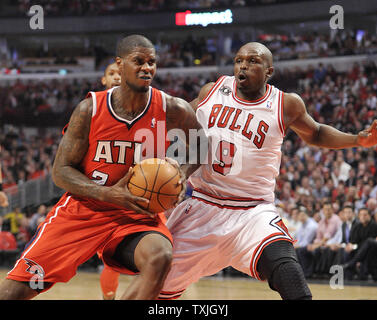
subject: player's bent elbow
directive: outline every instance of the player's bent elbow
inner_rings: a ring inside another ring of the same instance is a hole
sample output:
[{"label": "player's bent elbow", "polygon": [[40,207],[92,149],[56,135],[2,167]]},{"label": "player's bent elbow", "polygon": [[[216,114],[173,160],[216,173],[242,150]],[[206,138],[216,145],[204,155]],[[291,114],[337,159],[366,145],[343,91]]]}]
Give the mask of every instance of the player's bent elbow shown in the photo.
[{"label": "player's bent elbow", "polygon": [[57,187],[63,188],[62,184],[61,173],[60,175],[60,170],[54,165],[52,169],[52,173],[51,174],[52,180]]}]

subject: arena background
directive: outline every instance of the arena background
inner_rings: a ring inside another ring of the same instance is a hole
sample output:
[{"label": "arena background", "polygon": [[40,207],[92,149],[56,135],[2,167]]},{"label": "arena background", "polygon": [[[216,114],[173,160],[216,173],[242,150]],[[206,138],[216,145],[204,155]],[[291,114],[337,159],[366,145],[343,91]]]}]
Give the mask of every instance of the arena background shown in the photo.
[{"label": "arena background", "polygon": [[[153,85],[169,93],[191,101],[203,84],[217,79],[220,74],[232,74],[232,57],[241,44],[251,41],[260,41],[269,47],[274,56],[275,73],[270,83],[285,91],[299,93],[305,101],[308,111],[317,121],[329,124],[343,131],[355,133],[368,126],[377,116],[377,6],[376,0],[318,1],[271,0],[144,0],[140,1],[122,0],[57,0],[53,1],[3,0],[0,4],[0,135],[3,187],[9,198],[9,207],[1,209],[1,225],[0,274],[4,276],[36,229],[36,225],[63,192],[52,183],[50,172],[62,131],[73,109],[89,90],[103,90],[100,80],[106,65],[113,60],[117,41],[126,35],[136,33],[146,35],[155,44],[158,56],[158,70]],[[305,146],[296,135],[289,131],[284,142],[281,174],[277,182],[276,202],[292,235],[298,231],[297,208],[304,207],[313,219],[321,220],[322,202],[332,200],[335,214],[339,214],[346,203],[351,203],[356,210],[367,205],[372,214],[372,220],[377,220],[376,148],[368,150],[358,148],[341,151],[322,150]],[[189,288],[182,299],[279,299],[278,295],[270,290],[267,284],[246,277],[231,268],[227,268],[215,276],[204,279]],[[334,285],[331,272],[308,278],[314,299],[377,299],[376,281],[371,274],[344,280],[344,286]],[[98,279],[102,265],[96,256],[79,268],[79,274],[68,284],[56,285],[52,290],[36,299],[102,299]],[[122,275],[119,291],[123,290],[131,279]],[[37,4],[33,13],[28,10]]]}]

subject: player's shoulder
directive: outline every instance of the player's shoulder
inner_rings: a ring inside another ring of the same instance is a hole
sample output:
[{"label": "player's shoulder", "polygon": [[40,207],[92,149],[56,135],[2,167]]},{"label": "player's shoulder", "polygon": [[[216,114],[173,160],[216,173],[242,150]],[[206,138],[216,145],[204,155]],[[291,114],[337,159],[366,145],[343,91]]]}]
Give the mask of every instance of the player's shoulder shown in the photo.
[{"label": "player's shoulder", "polygon": [[284,111],[294,111],[296,112],[305,109],[305,104],[301,96],[298,94],[294,92],[283,92],[284,106]]},{"label": "player's shoulder", "polygon": [[202,87],[198,95],[199,102],[200,101],[202,101],[209,93],[216,83],[217,82],[208,82]]},{"label": "player's shoulder", "polygon": [[[91,98],[86,98],[81,101],[78,104],[73,111],[68,125],[68,129],[69,128],[84,126],[82,125],[87,126],[90,122],[92,117],[93,107],[93,102]],[[66,131],[68,132],[67,128],[64,132]]]},{"label": "player's shoulder", "polygon": [[222,75],[215,81],[209,82],[202,86],[202,87],[199,93],[198,98],[199,102],[205,99],[209,94],[212,90],[213,88],[217,87],[221,88],[220,84],[225,82],[228,78],[230,80],[228,81],[233,81],[233,77],[225,76],[227,75]]},{"label": "player's shoulder", "polygon": [[92,113],[93,105],[93,101],[92,97],[89,96],[79,102],[75,109],[75,111],[83,114],[87,113],[90,114]]},{"label": "player's shoulder", "polygon": [[300,95],[294,92],[283,92],[284,96],[284,99],[288,100],[287,101],[295,103],[296,102],[303,101]]},{"label": "player's shoulder", "polygon": [[299,94],[292,92],[284,92],[283,99],[283,105],[284,121],[286,125],[286,127],[289,127],[292,119],[296,119],[301,116],[305,115],[307,112],[305,104],[303,100]]},{"label": "player's shoulder", "polygon": [[166,104],[166,108],[167,112],[180,112],[185,110],[189,108],[191,108],[190,104],[185,100],[181,98],[167,94],[166,92],[165,94]]}]

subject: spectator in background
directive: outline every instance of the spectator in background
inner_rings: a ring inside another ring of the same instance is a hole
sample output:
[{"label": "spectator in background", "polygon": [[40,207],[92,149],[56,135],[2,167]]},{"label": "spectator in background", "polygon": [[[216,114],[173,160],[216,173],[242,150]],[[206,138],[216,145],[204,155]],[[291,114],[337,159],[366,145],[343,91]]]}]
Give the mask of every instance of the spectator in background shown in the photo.
[{"label": "spectator in background", "polygon": [[377,198],[374,198],[372,197],[368,199],[366,203],[366,207],[369,211],[374,219],[375,215],[376,217],[377,211]]},{"label": "spectator in background", "polygon": [[320,62],[318,66],[314,71],[314,81],[318,83],[322,82],[323,79],[324,81],[327,72],[326,67],[321,63]]},{"label": "spectator in background", "polygon": [[355,202],[355,209],[358,210],[364,207],[366,207],[367,202],[370,196],[371,188],[369,184],[368,183],[364,183],[362,187],[362,192],[360,198],[360,199]]},{"label": "spectator in background", "polygon": [[287,211],[283,220],[285,224],[289,231],[290,235],[294,238],[295,235],[297,231],[301,224],[301,223],[298,218],[298,215],[299,211],[297,207],[292,205],[288,205]]},{"label": "spectator in background", "polygon": [[319,269],[324,273],[328,274],[330,269],[332,265],[339,265],[344,263],[345,249],[350,240],[350,236],[352,228],[356,225],[357,221],[355,218],[355,215],[353,207],[351,204],[346,204],[340,212],[339,215],[342,221],[341,225],[338,229],[333,237],[327,241],[327,242],[320,258],[321,261],[317,262],[322,266]]},{"label": "spectator in background", "polygon": [[29,241],[31,239],[31,235],[29,229],[29,221],[28,219],[25,215],[21,217],[19,223],[19,230],[17,234],[15,235],[16,237],[17,245],[18,249],[23,250],[25,246]]},{"label": "spectator in background", "polygon": [[16,207],[13,211],[4,215],[4,220],[8,220],[9,222],[10,227],[10,231],[16,238],[17,236],[17,235],[20,231],[20,227],[22,226],[23,220],[25,217],[24,213],[22,213],[20,208],[18,207]]},{"label": "spectator in background", "polygon": [[[374,243],[377,236],[377,223],[372,219],[371,214],[367,208],[360,208],[358,214],[359,223],[355,225],[350,235],[350,243],[348,243],[345,250],[348,254],[347,260],[345,262],[345,275],[347,279],[352,279],[356,273],[360,280],[366,280],[371,266],[375,267],[377,264],[376,260],[377,256],[372,257],[368,256],[368,252],[374,254]],[[375,272],[373,276],[377,275]],[[369,252],[371,248],[373,249]]]},{"label": "spectator in background", "polygon": [[309,244],[301,249],[296,251],[301,265],[303,269],[306,278],[311,278],[317,270],[315,269],[319,266],[316,264],[319,260],[322,253],[323,248],[325,248],[327,241],[333,237],[341,224],[342,223],[340,219],[334,212],[331,201],[326,201],[322,207],[323,217],[319,223],[313,243]]},{"label": "spectator in background", "polygon": [[317,199],[323,199],[326,195],[326,194],[323,189],[323,178],[321,177],[316,177],[314,181],[314,186],[312,189],[312,195]]},{"label": "spectator in background", "polygon": [[48,211],[46,205],[42,204],[38,207],[37,212],[34,213],[29,220],[29,222],[28,229],[29,229],[31,234],[34,234],[36,231],[39,224],[44,221],[46,215]]},{"label": "spectator in background", "polygon": [[301,206],[300,207],[298,211],[298,219],[301,223],[301,224],[296,233],[295,238],[297,241],[294,245],[296,249],[303,247],[307,247],[309,244],[313,243],[314,239],[315,239],[318,226],[317,222],[311,217],[310,217],[306,208]]},{"label": "spectator in background", "polygon": [[351,169],[352,168],[350,164],[349,164],[344,160],[344,156],[342,151],[338,151],[337,154],[336,159],[334,164],[339,167],[339,172],[338,179],[341,181],[347,181],[349,178],[349,172]]},{"label": "spectator in background", "polygon": [[318,225],[317,233],[312,246],[311,245],[311,250],[314,250],[319,247],[326,244],[327,241],[334,236],[341,223],[341,219],[335,214],[333,209],[332,202],[328,201],[323,204],[322,210],[323,214],[323,218],[321,220]]}]

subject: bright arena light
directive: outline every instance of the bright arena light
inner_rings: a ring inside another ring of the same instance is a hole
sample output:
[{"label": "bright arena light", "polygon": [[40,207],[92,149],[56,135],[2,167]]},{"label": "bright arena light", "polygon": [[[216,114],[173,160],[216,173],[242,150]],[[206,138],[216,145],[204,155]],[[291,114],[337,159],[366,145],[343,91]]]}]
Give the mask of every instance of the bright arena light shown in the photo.
[{"label": "bright arena light", "polygon": [[180,12],[176,13],[176,17],[175,19],[176,25],[181,26],[185,26],[200,25],[204,27],[210,24],[229,24],[233,22],[233,13],[229,8],[224,11],[218,12],[211,12],[193,13],[188,10],[184,12]]}]

